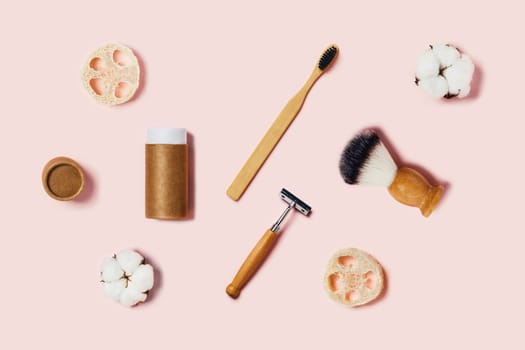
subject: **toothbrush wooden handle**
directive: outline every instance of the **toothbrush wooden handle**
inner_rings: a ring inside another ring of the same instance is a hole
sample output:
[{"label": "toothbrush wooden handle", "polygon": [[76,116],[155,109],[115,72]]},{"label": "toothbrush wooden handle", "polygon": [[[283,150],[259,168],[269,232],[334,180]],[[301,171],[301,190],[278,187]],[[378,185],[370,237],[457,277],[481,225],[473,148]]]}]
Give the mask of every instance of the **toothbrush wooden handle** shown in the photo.
[{"label": "toothbrush wooden handle", "polygon": [[299,112],[304,102],[309,91],[313,85],[322,74],[322,70],[315,69],[308,80],[298,93],[290,100],[273,123],[250,156],[229,187],[226,194],[233,200],[239,200],[255,176]]},{"label": "toothbrush wooden handle", "polygon": [[245,260],[232,281],[226,288],[226,293],[233,298],[237,298],[243,288],[262,264],[273,247],[277,238],[277,234],[270,230],[268,230],[261,238]]}]

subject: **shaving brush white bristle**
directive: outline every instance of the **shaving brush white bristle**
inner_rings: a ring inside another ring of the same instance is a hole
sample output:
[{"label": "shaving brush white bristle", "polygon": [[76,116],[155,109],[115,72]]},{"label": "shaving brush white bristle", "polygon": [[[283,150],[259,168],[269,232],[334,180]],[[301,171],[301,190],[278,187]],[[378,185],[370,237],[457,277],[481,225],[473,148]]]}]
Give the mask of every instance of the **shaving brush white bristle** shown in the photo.
[{"label": "shaving brush white bristle", "polygon": [[364,163],[361,169],[361,172],[358,180],[360,184],[384,186],[387,187],[391,185],[397,173],[397,167],[390,154],[382,142],[379,142],[370,154],[368,159]]},{"label": "shaving brush white bristle", "polygon": [[343,152],[339,165],[341,174],[346,183],[353,184],[360,184],[389,187],[392,183],[397,173],[397,166],[386,148],[376,133],[372,130],[365,130],[357,135],[348,143]]}]

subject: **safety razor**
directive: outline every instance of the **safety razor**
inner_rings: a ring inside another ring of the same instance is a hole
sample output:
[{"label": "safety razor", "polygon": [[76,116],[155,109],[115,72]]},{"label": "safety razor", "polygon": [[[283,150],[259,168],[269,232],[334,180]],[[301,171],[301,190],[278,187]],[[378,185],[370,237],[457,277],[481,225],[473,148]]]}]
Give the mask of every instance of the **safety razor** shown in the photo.
[{"label": "safety razor", "polygon": [[226,293],[233,298],[237,298],[240,294],[241,291],[262,264],[275,244],[278,237],[278,233],[281,225],[292,209],[295,209],[307,217],[311,211],[311,207],[289,191],[283,188],[280,192],[280,196],[288,205],[288,206],[273,225],[266,232],[260,239],[247,257],[235,276],[233,280],[226,289]]}]

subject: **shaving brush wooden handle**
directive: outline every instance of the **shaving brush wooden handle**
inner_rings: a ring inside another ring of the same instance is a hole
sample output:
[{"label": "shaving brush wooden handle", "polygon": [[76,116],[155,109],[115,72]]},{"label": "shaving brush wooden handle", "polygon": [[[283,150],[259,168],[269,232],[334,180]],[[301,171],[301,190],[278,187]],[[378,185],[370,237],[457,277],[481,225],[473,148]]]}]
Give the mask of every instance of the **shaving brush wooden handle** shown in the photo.
[{"label": "shaving brush wooden handle", "polygon": [[423,215],[427,217],[430,215],[439,202],[444,191],[444,187],[440,185],[435,186],[431,185],[425,177],[415,170],[407,167],[403,167],[398,169],[395,177],[392,183],[388,188],[389,192],[397,201],[410,206],[418,207]]}]

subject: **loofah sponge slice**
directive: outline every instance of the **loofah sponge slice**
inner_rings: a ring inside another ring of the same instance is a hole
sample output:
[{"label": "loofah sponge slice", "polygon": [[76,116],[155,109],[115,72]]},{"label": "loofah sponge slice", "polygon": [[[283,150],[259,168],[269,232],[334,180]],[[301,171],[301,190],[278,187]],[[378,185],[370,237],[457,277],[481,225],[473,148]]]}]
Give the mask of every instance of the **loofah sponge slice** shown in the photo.
[{"label": "loofah sponge slice", "polygon": [[130,100],[138,89],[140,72],[138,61],[132,50],[124,46],[116,44],[109,44],[99,48],[93,53],[89,57],[82,70],[82,82],[85,88],[98,102],[108,105],[116,105],[124,103]]},{"label": "loofah sponge slice", "polygon": [[139,254],[132,250],[124,250],[112,257],[104,260],[101,267],[101,276],[105,294],[112,299],[126,306],[133,306],[146,300],[148,291],[152,289],[154,284],[154,274],[153,267],[148,264],[144,264],[144,258]]},{"label": "loofah sponge slice", "polygon": [[325,288],[330,297],[334,300],[340,303],[351,307],[365,304],[377,298],[381,293],[384,287],[384,276],[382,267],[375,259],[365,252],[355,248],[347,248],[339,251],[333,255],[329,262],[324,279]]}]

